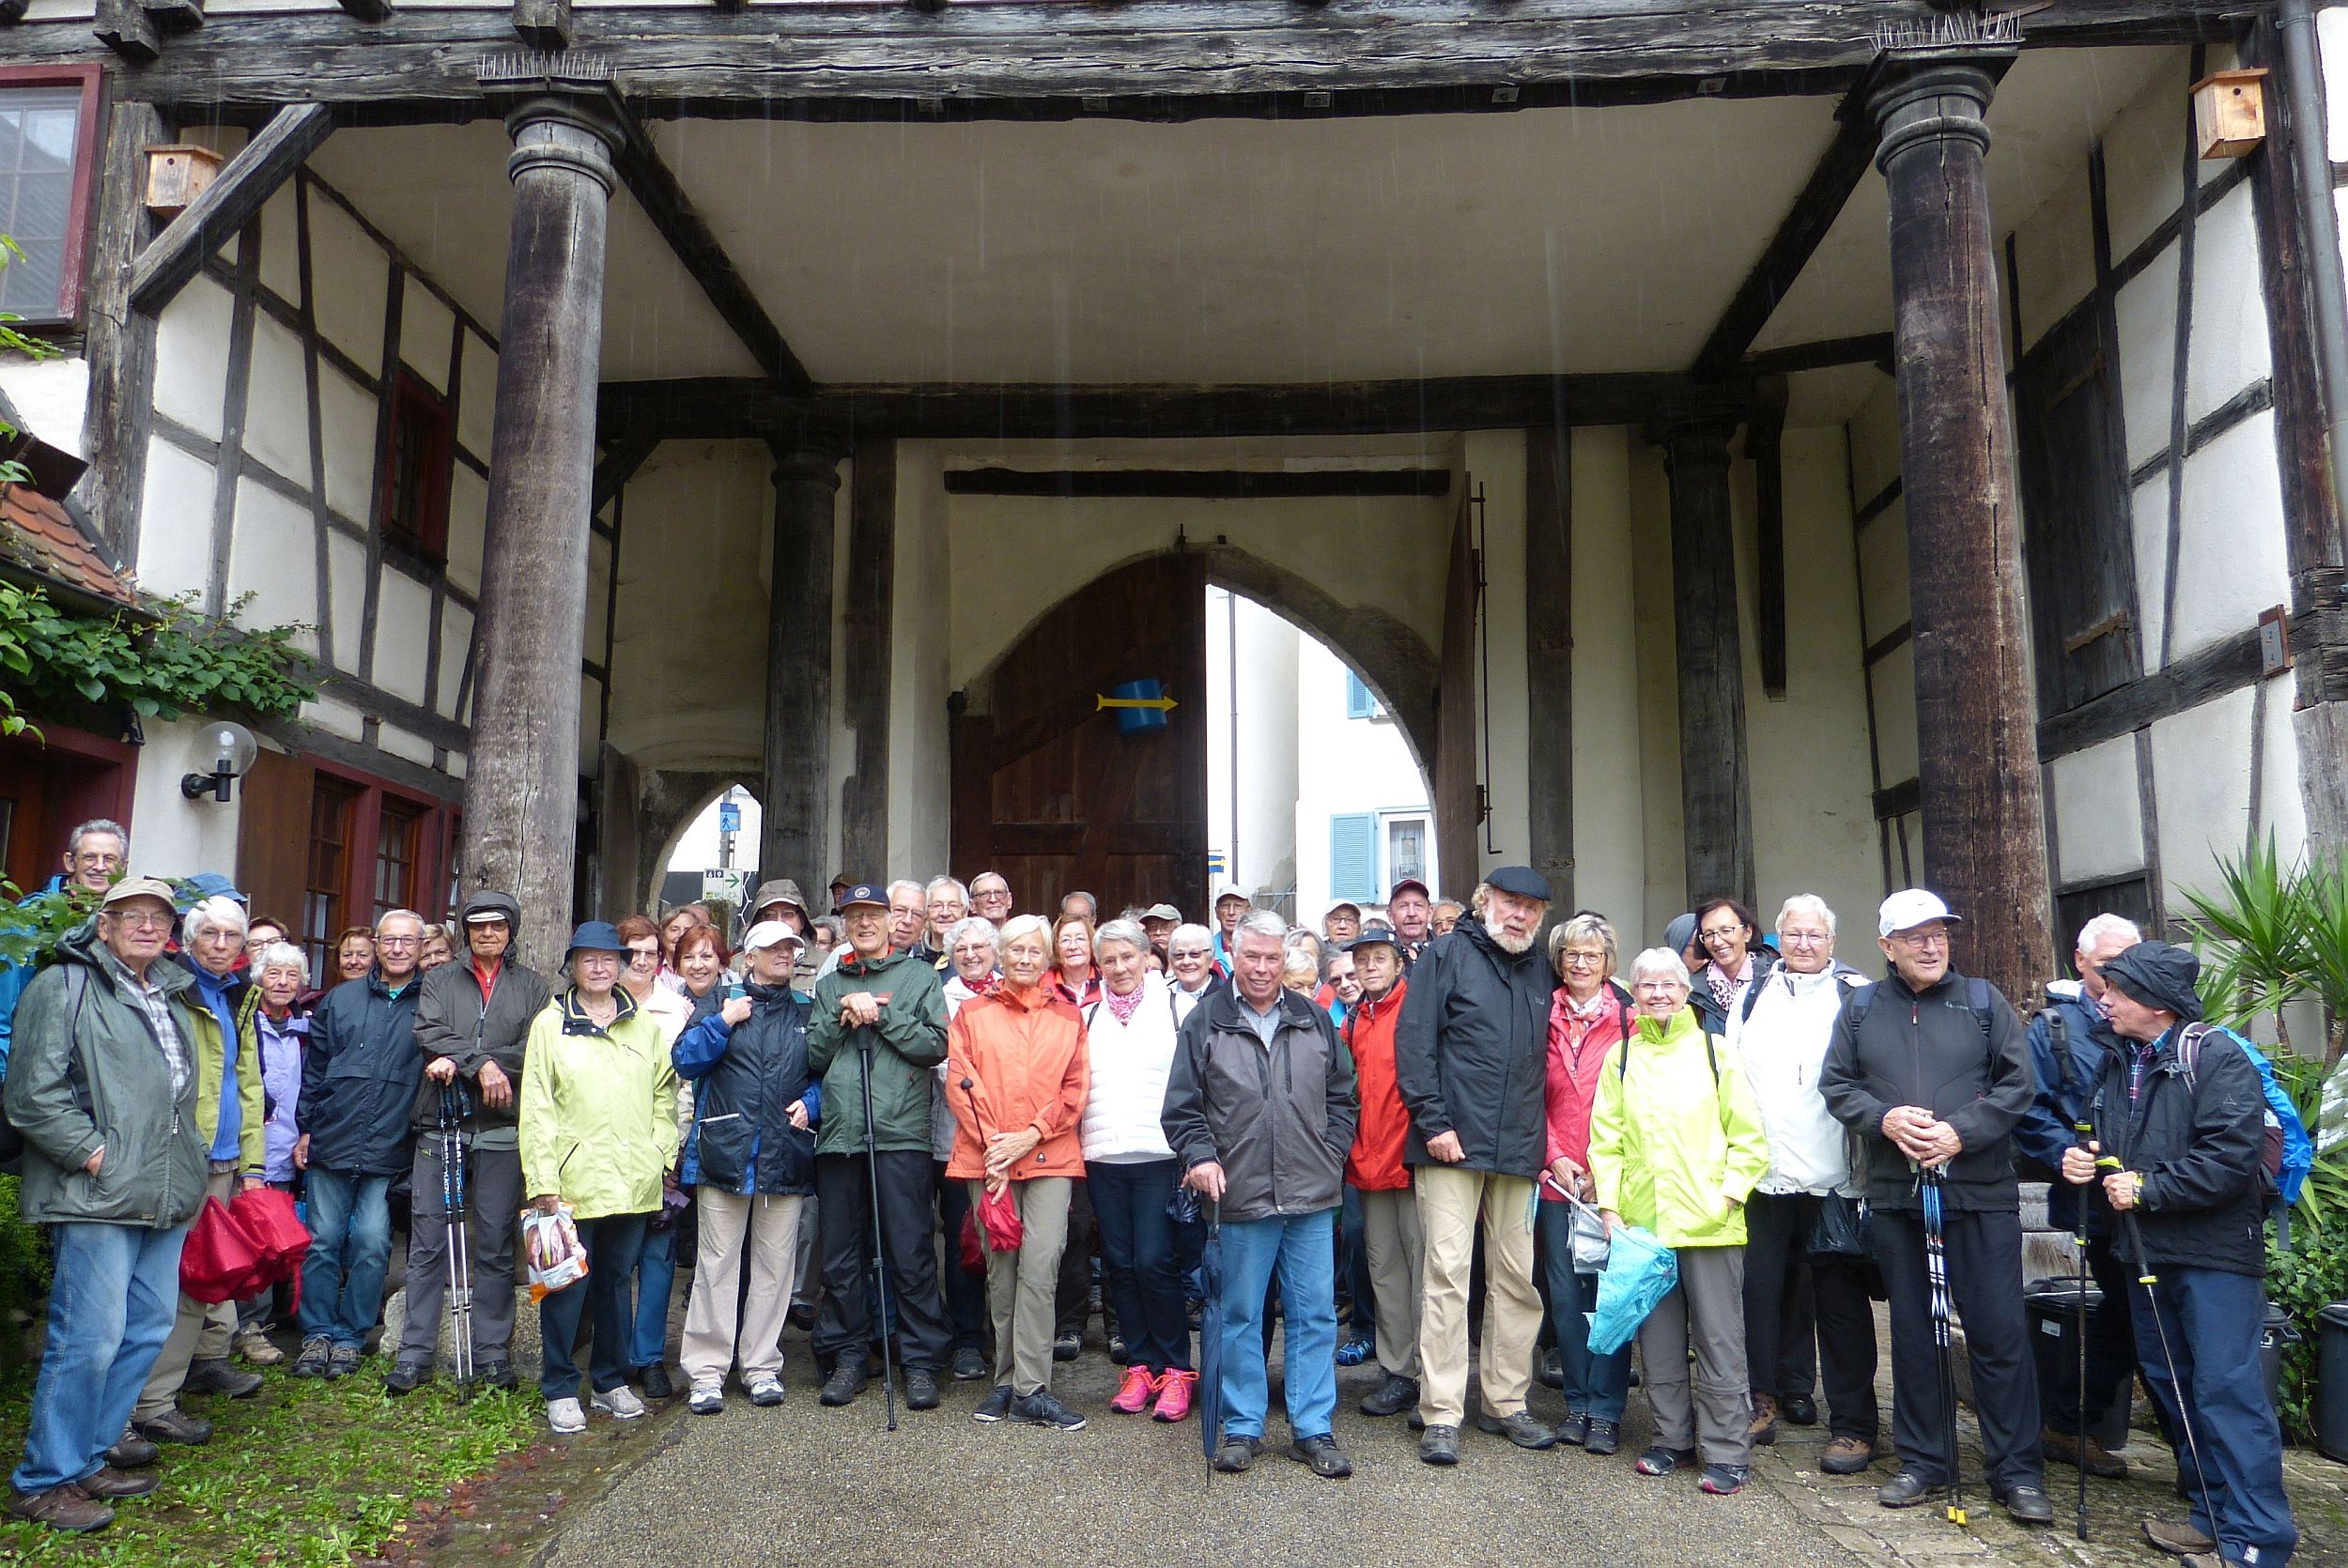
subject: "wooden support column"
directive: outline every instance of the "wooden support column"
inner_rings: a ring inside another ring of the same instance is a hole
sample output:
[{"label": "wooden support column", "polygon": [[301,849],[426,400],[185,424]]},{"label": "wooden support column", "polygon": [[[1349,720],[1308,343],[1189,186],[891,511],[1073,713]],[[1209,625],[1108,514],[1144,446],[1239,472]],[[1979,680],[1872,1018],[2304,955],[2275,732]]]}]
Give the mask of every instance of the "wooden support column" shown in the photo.
[{"label": "wooden support column", "polygon": [[1552,885],[1552,916],[1565,919],[1579,906],[1574,890],[1571,561],[1571,429],[1545,425],[1526,430],[1525,566],[1523,589],[1526,623],[1528,755],[1534,760],[1529,781],[1530,863]]},{"label": "wooden support column", "polygon": [[579,683],[587,609],[592,484],[609,199],[616,182],[611,161],[619,128],[600,100],[587,95],[548,94],[524,100],[506,119],[516,147],[506,166],[515,189],[501,333],[462,862],[465,885],[511,891],[522,908],[521,952],[526,961],[550,971],[560,961],[571,924],[579,775]]},{"label": "wooden support column", "polygon": [[1729,488],[1731,422],[1709,420],[1675,423],[1661,428],[1653,437],[1665,451],[1670,480],[1675,626],[1687,882],[1690,899],[1729,895],[1752,905],[1755,890],[1739,623]]},{"label": "wooden support column", "polygon": [[773,445],[775,499],[767,653],[760,876],[794,878],[810,898],[820,899],[830,873],[824,865],[828,846],[834,522],[842,448],[818,439]]},{"label": "wooden support column", "polygon": [[887,881],[888,822],[896,500],[896,441],[885,438],[857,441],[853,458],[849,554],[843,616],[842,716],[855,738],[856,767],[842,789],[842,871],[857,880]]},{"label": "wooden support column", "polygon": [[108,112],[103,161],[96,184],[97,215],[85,306],[85,357],[88,367],[85,423],[88,465],[74,492],[122,562],[135,568],[152,399],[157,316],[134,310],[130,302],[133,263],[155,231],[154,222],[145,207],[146,147],[171,140],[160,115],[150,104],[116,100]]},{"label": "wooden support column", "polygon": [[2034,698],[2030,681],[2018,513],[2012,489],[2012,453],[1995,257],[1984,168],[1989,136],[1984,116],[1994,88],[1994,61],[1930,59],[1889,63],[1869,100],[1881,138],[1877,161],[1888,183],[1903,487],[1908,537],[1925,882],[1969,921],[1957,955],[1961,969],[1986,976],[2024,1007],[2052,969],[2051,915]]},{"label": "wooden support column", "polygon": [[1753,467],[1758,551],[1756,581],[1755,640],[1764,693],[1771,699],[1783,700],[1786,696],[1788,673],[1784,497],[1782,446],[1788,391],[1784,376],[1767,377],[1757,390],[1753,410],[1748,423],[1745,453]]}]

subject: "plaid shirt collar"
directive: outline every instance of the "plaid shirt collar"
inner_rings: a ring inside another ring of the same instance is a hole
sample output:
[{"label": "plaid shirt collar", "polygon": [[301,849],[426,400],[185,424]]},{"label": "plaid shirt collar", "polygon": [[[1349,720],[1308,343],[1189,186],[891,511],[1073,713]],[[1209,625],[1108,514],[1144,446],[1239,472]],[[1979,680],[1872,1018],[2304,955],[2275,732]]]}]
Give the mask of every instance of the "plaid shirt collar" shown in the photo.
[{"label": "plaid shirt collar", "polygon": [[118,987],[135,998],[146,1013],[151,1031],[168,1064],[175,1100],[185,1088],[190,1073],[187,1047],[171,1009],[172,992],[157,981],[136,977],[111,949],[99,943],[95,947]]}]

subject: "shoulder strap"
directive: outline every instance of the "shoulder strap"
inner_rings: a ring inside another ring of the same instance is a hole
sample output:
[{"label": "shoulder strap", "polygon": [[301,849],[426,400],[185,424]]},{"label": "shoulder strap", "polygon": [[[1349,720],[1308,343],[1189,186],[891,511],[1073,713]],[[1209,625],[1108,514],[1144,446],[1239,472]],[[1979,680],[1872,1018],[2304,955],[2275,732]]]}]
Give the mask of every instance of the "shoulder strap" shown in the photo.
[{"label": "shoulder strap", "polygon": [[1740,1022],[1748,1022],[1760,994],[1770,979],[1777,976],[1778,970],[1773,966],[1770,970],[1748,985],[1740,1002],[1738,1017]]},{"label": "shoulder strap", "polygon": [[1846,993],[1845,1008],[1854,1029],[1862,1023],[1877,993],[1878,982],[1863,981],[1850,987]]},{"label": "shoulder strap", "polygon": [[2198,1068],[2201,1046],[2211,1025],[2201,1021],[2186,1024],[2180,1035],[2175,1053],[2189,1093],[2197,1091]]},{"label": "shoulder strap", "polygon": [[1089,1034],[1104,1000],[1096,998],[1089,1006],[1081,1010],[1081,1020]]},{"label": "shoulder strap", "polygon": [[1986,979],[1979,976],[1967,976],[1968,1000],[1986,1040],[1994,1033],[1995,1006],[1990,987]]},{"label": "shoulder strap", "polygon": [[2067,1034],[2067,1023],[2059,1008],[2050,1006],[2042,1009],[2038,1016],[2047,1026],[2060,1074],[2060,1092],[2068,1099],[2077,1090],[2077,1066],[2070,1050]]}]

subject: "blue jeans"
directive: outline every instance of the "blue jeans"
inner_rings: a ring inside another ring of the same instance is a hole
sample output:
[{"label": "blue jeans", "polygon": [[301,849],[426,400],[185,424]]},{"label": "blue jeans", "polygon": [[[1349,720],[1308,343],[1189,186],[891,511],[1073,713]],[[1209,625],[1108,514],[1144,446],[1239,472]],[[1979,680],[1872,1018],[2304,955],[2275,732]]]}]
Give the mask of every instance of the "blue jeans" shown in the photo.
[{"label": "blue jeans", "polygon": [[1191,1369],[1190,1334],[1172,1222],[1166,1207],[1180,1178],[1180,1161],[1170,1159],[1129,1163],[1088,1162],[1087,1176],[1101,1243],[1106,1290],[1119,1330],[1125,1339],[1130,1363],[1156,1372]]},{"label": "blue jeans", "polygon": [[647,1231],[648,1212],[577,1221],[577,1228],[590,1266],[587,1278],[545,1297],[540,1303],[542,1351],[541,1393],[547,1401],[579,1397],[581,1378],[574,1358],[581,1318],[593,1315],[590,1374],[594,1391],[610,1391],[627,1381],[626,1357],[632,1328],[629,1290]]},{"label": "blue jeans", "polygon": [[306,1207],[312,1242],[302,1266],[299,1325],[304,1340],[324,1337],[336,1346],[361,1349],[381,1309],[384,1279],[390,1256],[391,1229],[388,1195],[394,1178],[388,1175],[355,1175],[314,1167],[308,1173]]},{"label": "blue jeans", "polygon": [[[2157,1299],[2158,1325],[2146,1306],[2144,1287],[2137,1285],[2133,1316],[2139,1374],[2178,1444],[2176,1457],[2181,1482],[2191,1500],[2191,1524],[2217,1541],[2226,1560],[2249,1560],[2248,1549],[2255,1548],[2260,1568],[2280,1568],[2294,1552],[2299,1538],[2283,1486],[2279,1428],[2266,1393],[2259,1346],[2265,1305],[2263,1280],[2248,1275],[2167,1265],[2152,1291]],[[2191,1422],[2192,1446],[2186,1445],[2179,1419],[2180,1394]]]},{"label": "blue jeans", "polygon": [[1596,1307],[1598,1277],[1574,1270],[1570,1241],[1571,1206],[1565,1202],[1542,1201],[1537,1207],[1537,1228],[1553,1331],[1559,1352],[1568,1413],[1620,1423],[1626,1405],[1631,1347],[1629,1342],[1610,1355],[1594,1355],[1587,1350],[1588,1313]]},{"label": "blue jeans", "polygon": [[1268,1400],[1268,1376],[1264,1324],[1267,1291],[1275,1267],[1279,1275],[1284,1320],[1284,1379],[1288,1418],[1292,1437],[1301,1439],[1331,1433],[1336,1393],[1335,1356],[1336,1342],[1334,1293],[1336,1207],[1308,1214],[1223,1223],[1222,1359],[1223,1437],[1262,1437]]},{"label": "blue jeans", "polygon": [[103,1452],[121,1437],[140,1391],[172,1329],[178,1312],[179,1258],[189,1226],[155,1229],[103,1222],[67,1222],[51,1226],[54,1264],[44,1350],[36,1384],[23,1461],[10,1479],[19,1492],[37,1493],[88,1476],[104,1464]]},{"label": "blue jeans", "polygon": [[675,1267],[675,1223],[657,1233],[646,1231],[638,1264],[629,1362],[632,1368],[642,1369],[663,1362]]},{"label": "blue jeans", "polygon": [[1364,1221],[1359,1190],[1349,1182],[1343,1189],[1341,1207],[1341,1255],[1337,1264],[1347,1282],[1352,1303],[1349,1326],[1352,1337],[1375,1341],[1377,1326],[1374,1289],[1363,1239]]}]

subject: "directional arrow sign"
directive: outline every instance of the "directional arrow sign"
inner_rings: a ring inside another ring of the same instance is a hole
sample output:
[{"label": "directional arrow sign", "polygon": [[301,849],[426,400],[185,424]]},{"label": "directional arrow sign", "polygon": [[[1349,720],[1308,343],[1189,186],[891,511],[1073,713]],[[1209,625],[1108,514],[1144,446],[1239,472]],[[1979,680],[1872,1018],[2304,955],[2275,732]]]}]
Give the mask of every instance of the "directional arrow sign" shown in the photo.
[{"label": "directional arrow sign", "polygon": [[1096,711],[1107,709],[1153,709],[1161,711],[1169,711],[1178,705],[1175,699],[1168,698],[1141,699],[1137,698],[1111,698],[1096,694]]}]

